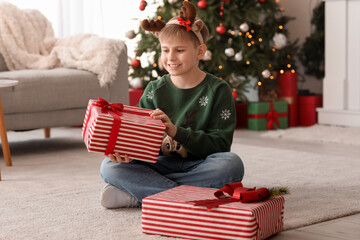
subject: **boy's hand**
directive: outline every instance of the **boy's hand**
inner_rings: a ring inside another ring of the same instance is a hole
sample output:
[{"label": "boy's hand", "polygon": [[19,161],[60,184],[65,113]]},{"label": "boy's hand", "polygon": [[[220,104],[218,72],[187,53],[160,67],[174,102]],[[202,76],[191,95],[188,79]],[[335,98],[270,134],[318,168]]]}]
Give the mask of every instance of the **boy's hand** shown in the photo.
[{"label": "boy's hand", "polygon": [[177,131],[177,127],[172,123],[170,119],[162,110],[158,109],[156,109],[150,114],[150,118],[151,117],[155,119],[159,119],[163,122],[166,127],[166,132],[170,137],[174,137],[175,136]]},{"label": "boy's hand", "polygon": [[127,156],[129,155],[126,155],[126,153],[124,158],[121,157],[119,153],[115,153],[113,154],[109,154],[108,156],[112,162],[126,163],[130,163],[133,159],[131,159]]}]

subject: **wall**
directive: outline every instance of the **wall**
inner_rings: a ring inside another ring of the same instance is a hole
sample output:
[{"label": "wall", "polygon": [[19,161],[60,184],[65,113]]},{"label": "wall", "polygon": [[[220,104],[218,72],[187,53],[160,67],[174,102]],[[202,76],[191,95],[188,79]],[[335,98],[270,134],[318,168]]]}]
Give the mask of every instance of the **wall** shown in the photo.
[{"label": "wall", "polygon": [[[313,8],[317,6],[322,0],[280,0],[279,2],[280,6],[284,8],[285,15],[297,18],[294,20],[290,21],[287,27],[289,31],[289,37],[291,41],[299,39],[299,47],[304,43],[306,37],[310,35],[312,30],[311,21],[312,14]],[[304,76],[304,69],[299,60],[298,62],[298,71],[299,79],[300,81],[303,77],[305,81],[303,84],[299,82],[298,87],[300,89],[308,89],[312,92],[317,93],[322,93],[323,81],[311,76]]]},{"label": "wall", "polygon": [[360,0],[326,0],[325,11],[325,29],[326,33],[325,38],[325,74],[323,92],[323,107],[317,110],[320,124],[326,124],[346,126],[353,126],[360,127],[360,44]]}]

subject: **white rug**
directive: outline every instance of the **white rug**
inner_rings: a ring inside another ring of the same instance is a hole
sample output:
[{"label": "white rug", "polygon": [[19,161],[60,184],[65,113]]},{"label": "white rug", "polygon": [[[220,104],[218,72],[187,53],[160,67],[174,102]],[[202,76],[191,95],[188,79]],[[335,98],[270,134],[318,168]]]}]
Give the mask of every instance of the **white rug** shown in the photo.
[{"label": "white rug", "polygon": [[275,138],[279,138],[287,140],[303,141],[307,142],[328,143],[334,143],[354,145],[360,145],[360,127],[347,127],[324,125],[315,125],[307,127],[298,127],[285,129],[281,129],[274,131],[267,131],[261,135],[262,137]]},{"label": "white rug", "polygon": [[[99,192],[104,184],[99,175],[99,167],[103,158],[102,154],[88,153],[80,137],[80,129],[53,129],[51,139],[42,139],[42,131],[34,131],[26,133],[9,133],[9,139],[21,139],[21,142],[10,143],[13,159],[13,167],[6,167],[2,157],[0,161],[3,181],[0,182],[0,240],[47,239],[58,240],[69,239],[129,239],[133,240],[174,239],[158,236],[141,234],[141,209],[106,210],[99,205]],[[281,140],[272,140],[271,144],[260,146],[241,138],[243,132],[239,131],[233,145],[233,151],[241,156],[245,164],[246,171],[243,183],[248,187],[288,186],[292,194],[285,196],[285,229],[291,229],[334,218],[360,212],[360,172],[359,149],[343,148],[349,153],[344,157],[341,152],[324,147],[327,151],[309,151],[305,148],[293,149],[287,148]]]}]

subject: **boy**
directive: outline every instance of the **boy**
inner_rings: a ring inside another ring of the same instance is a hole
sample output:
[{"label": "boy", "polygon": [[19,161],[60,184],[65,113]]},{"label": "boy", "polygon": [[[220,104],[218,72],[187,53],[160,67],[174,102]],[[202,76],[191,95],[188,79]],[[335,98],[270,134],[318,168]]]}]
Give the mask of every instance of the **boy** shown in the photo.
[{"label": "boy", "polygon": [[163,122],[166,127],[166,134],[178,143],[177,150],[180,146],[188,152],[185,158],[177,154],[163,155],[159,156],[157,163],[153,164],[120,157],[118,153],[109,155],[103,162],[101,168],[101,174],[106,184],[101,195],[101,204],[107,208],[133,207],[140,206],[142,199],[153,194],[181,185],[189,185],[216,188],[220,188],[227,183],[241,181],[244,174],[244,167],[242,161],[236,154],[229,152],[231,145],[236,121],[234,104],[230,88],[226,82],[214,76],[199,69],[198,65],[199,61],[204,55],[207,49],[205,44],[209,34],[208,30],[202,20],[196,17],[196,10],[193,4],[185,0],[179,17],[171,19],[167,24],[158,20],[156,22],[144,20],[141,27],[158,35],[162,50],[161,57],[161,62],[169,74],[149,83],[138,105],[143,108],[154,109],[150,116]]}]

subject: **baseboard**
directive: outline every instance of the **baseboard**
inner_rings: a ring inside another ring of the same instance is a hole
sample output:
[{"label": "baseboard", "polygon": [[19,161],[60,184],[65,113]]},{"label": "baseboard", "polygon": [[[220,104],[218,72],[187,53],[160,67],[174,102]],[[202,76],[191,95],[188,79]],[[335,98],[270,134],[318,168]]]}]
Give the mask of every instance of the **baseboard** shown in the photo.
[{"label": "baseboard", "polygon": [[336,125],[343,126],[360,127],[360,111],[340,110],[327,109],[321,108],[317,108],[318,116],[318,120],[319,124],[323,124]]}]

